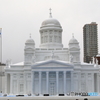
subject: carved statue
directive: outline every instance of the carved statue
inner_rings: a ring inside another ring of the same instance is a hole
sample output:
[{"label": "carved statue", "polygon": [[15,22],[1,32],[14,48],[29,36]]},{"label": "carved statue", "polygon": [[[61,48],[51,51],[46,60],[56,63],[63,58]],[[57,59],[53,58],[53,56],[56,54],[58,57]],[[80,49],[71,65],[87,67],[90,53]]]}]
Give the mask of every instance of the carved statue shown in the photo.
[{"label": "carved statue", "polygon": [[70,55],[70,62],[73,62],[73,57],[74,56]]},{"label": "carved statue", "polygon": [[36,62],[36,58],[35,54],[32,58],[32,62],[35,63]]},{"label": "carved statue", "polygon": [[92,57],[93,59],[92,63],[94,64],[94,57]]},{"label": "carved statue", "polygon": [[8,67],[9,68],[11,64],[11,59],[7,60],[6,61],[6,67]]},{"label": "carved statue", "polygon": [[51,55],[52,59],[54,59],[54,54],[53,50]]},{"label": "carved statue", "polygon": [[96,66],[98,66],[98,59],[96,59]]}]

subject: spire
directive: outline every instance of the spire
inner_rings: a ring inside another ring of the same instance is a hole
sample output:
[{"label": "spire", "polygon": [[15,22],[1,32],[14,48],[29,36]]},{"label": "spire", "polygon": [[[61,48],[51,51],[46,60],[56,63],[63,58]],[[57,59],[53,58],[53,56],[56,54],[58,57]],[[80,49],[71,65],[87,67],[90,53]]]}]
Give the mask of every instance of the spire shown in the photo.
[{"label": "spire", "polygon": [[50,16],[48,17],[52,18],[52,14],[51,11],[52,9],[50,7],[49,11],[50,9],[50,14],[49,12]]}]

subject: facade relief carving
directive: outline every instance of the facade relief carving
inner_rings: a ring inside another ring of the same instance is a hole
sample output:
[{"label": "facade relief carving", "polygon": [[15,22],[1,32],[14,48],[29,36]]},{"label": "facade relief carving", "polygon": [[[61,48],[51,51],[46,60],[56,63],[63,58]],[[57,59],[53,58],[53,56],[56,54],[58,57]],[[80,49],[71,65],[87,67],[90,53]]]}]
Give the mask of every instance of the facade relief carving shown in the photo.
[{"label": "facade relief carving", "polygon": [[74,56],[70,55],[70,59],[69,57],[71,63],[73,63],[73,57]]},{"label": "facade relief carving", "polygon": [[6,68],[10,68],[11,62],[12,62],[10,58],[9,60],[6,60]]}]

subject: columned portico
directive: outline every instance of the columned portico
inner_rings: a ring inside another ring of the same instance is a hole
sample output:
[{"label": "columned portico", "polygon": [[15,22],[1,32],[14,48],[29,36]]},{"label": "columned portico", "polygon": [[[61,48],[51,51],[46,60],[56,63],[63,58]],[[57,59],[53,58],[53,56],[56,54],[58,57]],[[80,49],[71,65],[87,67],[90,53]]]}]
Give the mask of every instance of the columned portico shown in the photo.
[{"label": "columned portico", "polygon": [[[63,94],[67,95],[66,94],[69,90],[70,93],[72,89],[71,87],[73,83],[73,74],[70,70],[70,74],[71,78],[70,78],[71,82],[70,84],[69,81],[70,83],[69,79],[67,79],[67,77],[69,77],[67,74],[66,73],[68,72],[66,71],[42,71],[44,72],[40,71],[36,71],[38,72],[33,71],[33,73],[32,71],[33,75],[32,80],[33,80],[32,83],[33,94],[43,95],[45,93],[41,91],[42,87],[46,87],[44,89],[45,92],[46,90],[45,94],[56,95]],[[43,75],[42,77],[43,74],[41,73],[46,73],[46,79],[42,79]],[[69,88],[67,92],[67,87],[71,88],[70,89],[70,91]],[[36,75],[37,79],[36,79],[34,75]],[[68,81],[68,83],[67,85],[66,82],[67,81]],[[35,73],[36,73],[38,74],[33,74]],[[41,84],[44,83],[46,84]],[[63,90],[62,88],[63,86]],[[67,75],[67,76],[66,78],[66,76]]]}]

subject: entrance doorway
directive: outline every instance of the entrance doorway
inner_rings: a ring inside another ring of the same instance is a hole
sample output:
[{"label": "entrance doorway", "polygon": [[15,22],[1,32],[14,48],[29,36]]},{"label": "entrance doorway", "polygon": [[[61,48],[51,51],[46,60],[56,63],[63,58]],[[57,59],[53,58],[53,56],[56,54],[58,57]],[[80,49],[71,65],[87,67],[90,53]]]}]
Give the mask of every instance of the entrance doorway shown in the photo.
[{"label": "entrance doorway", "polygon": [[56,82],[50,82],[49,87],[50,87],[49,90],[50,91],[49,94],[52,95],[56,95]]},{"label": "entrance doorway", "polygon": [[50,72],[49,75],[49,94],[52,95],[56,95],[56,72]]}]

